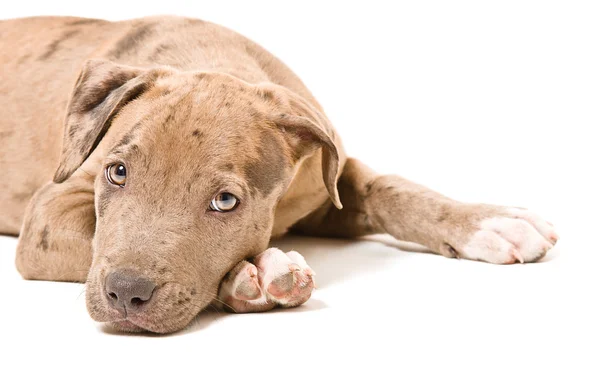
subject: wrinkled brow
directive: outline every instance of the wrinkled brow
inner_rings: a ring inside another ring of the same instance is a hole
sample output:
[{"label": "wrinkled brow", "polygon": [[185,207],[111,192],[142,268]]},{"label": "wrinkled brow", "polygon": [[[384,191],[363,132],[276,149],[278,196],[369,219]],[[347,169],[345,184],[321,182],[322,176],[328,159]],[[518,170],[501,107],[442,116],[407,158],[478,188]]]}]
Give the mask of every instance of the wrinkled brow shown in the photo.
[{"label": "wrinkled brow", "polygon": [[[222,190],[225,189],[232,189],[232,188],[245,196],[249,193],[249,188],[245,181],[235,174],[233,173],[220,173],[217,171],[214,176],[211,177],[206,187],[209,192]],[[232,192],[233,194],[238,193],[236,192]]]}]

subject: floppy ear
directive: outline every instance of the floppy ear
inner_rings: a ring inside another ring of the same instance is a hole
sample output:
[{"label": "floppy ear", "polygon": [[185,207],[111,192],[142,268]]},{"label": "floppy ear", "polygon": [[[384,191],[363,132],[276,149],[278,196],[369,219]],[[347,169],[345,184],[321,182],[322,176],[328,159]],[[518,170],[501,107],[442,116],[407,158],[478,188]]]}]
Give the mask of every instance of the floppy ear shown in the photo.
[{"label": "floppy ear", "polygon": [[125,104],[139,96],[148,88],[150,79],[150,72],[146,70],[117,64],[106,60],[92,59],[85,63],[77,80],[68,105],[64,131],[62,151],[58,168],[54,177],[54,183],[61,183],[71,176],[74,171],[81,165],[97,146],[109,127],[113,118]]},{"label": "floppy ear", "polygon": [[310,154],[320,147],[322,154],[322,171],[323,179],[331,200],[338,209],[342,208],[337,187],[340,170],[340,164],[338,148],[334,141],[335,132],[325,116],[300,96],[285,89],[284,105],[289,113],[279,113],[271,119],[278,127],[282,129],[298,159],[305,155]]}]

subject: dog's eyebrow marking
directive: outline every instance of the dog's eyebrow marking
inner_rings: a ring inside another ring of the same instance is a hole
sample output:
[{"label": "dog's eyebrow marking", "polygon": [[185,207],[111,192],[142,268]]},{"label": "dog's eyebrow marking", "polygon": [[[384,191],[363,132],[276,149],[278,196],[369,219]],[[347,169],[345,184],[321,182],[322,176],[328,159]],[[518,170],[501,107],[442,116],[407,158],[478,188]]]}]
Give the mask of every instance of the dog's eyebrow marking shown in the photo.
[{"label": "dog's eyebrow marking", "polygon": [[153,33],[154,24],[150,23],[135,26],[124,36],[117,42],[115,47],[106,55],[110,57],[117,58],[133,50]]},{"label": "dog's eyebrow marking", "polygon": [[129,144],[134,138],[133,134],[131,133],[127,133],[117,144],[115,148],[122,147],[123,147]]},{"label": "dog's eyebrow marking", "polygon": [[62,42],[78,34],[81,31],[75,30],[70,30],[63,32],[63,34],[51,43],[48,46],[46,50],[43,54],[38,57],[39,60],[45,60],[51,57],[58,49]]}]

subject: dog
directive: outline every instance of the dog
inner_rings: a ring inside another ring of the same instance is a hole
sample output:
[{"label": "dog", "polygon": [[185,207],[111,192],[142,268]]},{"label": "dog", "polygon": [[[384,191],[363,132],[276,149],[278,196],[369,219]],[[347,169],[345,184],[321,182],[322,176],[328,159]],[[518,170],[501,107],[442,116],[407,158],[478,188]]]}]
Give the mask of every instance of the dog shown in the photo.
[{"label": "dog", "polygon": [[0,107],[0,168],[6,172],[0,192],[0,233],[19,236],[15,265],[24,279],[86,282],[86,305],[92,318],[125,331],[173,332],[184,328],[202,310],[215,301],[235,312],[258,312],[278,306],[293,307],[307,301],[314,287],[313,272],[299,253],[267,249],[270,239],[291,231],[314,236],[352,238],[385,232],[400,240],[416,242],[443,256],[506,264],[538,261],[559,239],[552,225],[526,209],[458,202],[398,176],[380,175],[345,153],[341,139],[317,101],[291,69],[255,43],[224,27],[191,18],[163,16],[116,22],[68,17],[41,17],[0,21]]}]

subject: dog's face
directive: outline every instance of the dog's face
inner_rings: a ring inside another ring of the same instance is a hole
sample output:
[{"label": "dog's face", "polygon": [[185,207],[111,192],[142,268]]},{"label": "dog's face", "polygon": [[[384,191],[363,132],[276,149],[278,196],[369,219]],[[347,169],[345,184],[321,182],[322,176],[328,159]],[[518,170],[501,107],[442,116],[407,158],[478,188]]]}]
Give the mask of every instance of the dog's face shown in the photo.
[{"label": "dog's face", "polygon": [[335,186],[338,164],[337,151],[319,116],[301,100],[278,87],[250,85],[228,75],[203,73],[184,73],[169,69],[144,70],[120,66],[104,61],[90,61],[85,67],[76,85],[69,107],[61,163],[55,177],[56,182],[63,182],[85,161],[84,168],[93,168],[95,173],[96,230],[93,245],[94,257],[87,284],[87,300],[89,313],[96,321],[109,322],[121,329],[169,332],[184,328],[194,316],[214,299],[223,276],[240,261],[264,251],[269,242],[276,206],[292,179],[299,162],[317,149],[323,148],[323,177],[334,201],[338,202]]}]

